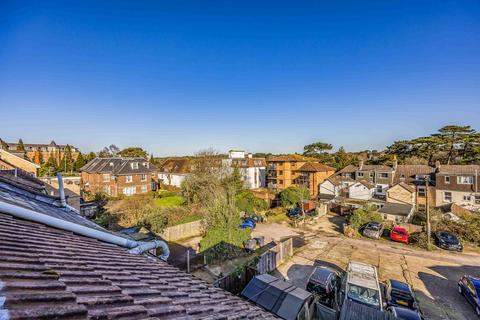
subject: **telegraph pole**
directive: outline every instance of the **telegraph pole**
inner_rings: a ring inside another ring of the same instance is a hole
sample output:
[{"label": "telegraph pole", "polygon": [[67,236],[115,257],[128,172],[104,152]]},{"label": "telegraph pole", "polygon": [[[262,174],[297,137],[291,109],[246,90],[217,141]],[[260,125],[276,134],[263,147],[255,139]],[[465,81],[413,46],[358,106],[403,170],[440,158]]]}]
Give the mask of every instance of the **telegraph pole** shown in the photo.
[{"label": "telegraph pole", "polygon": [[428,196],[429,178],[428,176],[426,179],[426,216],[427,242],[429,246],[430,244],[431,238],[430,219],[429,209]]}]

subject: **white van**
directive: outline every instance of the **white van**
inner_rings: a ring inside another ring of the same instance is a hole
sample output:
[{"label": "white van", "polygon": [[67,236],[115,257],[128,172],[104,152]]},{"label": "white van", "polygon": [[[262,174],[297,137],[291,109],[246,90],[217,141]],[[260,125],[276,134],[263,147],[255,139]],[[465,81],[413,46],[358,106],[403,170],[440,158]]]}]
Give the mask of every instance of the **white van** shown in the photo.
[{"label": "white van", "polygon": [[344,278],[344,282],[342,286],[342,292],[345,300],[351,300],[356,302],[383,311],[383,304],[380,287],[379,285],[377,271],[376,267],[366,264],[358,262],[350,262],[348,265],[346,275]]}]

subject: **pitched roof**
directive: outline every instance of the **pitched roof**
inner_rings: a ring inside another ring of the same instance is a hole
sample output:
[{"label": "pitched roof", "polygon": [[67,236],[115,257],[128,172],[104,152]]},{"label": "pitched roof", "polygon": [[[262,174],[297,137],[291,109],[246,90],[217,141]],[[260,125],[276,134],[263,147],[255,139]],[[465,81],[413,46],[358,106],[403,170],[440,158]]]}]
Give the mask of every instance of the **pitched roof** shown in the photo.
[{"label": "pitched roof", "polygon": [[321,163],[315,162],[307,162],[298,169],[298,171],[311,172],[327,172],[332,171],[330,172],[335,172],[335,168],[329,166]]},{"label": "pitched roof", "polygon": [[371,189],[375,187],[374,185],[369,182],[365,180],[360,180],[356,182],[359,183],[363,185],[369,189]]},{"label": "pitched roof", "polygon": [[[140,255],[129,253],[128,249],[39,223],[18,218],[0,211],[0,300],[2,304],[0,316],[7,315],[11,319],[148,319],[161,319],[236,318],[273,318],[273,316],[250,303],[212,286],[148,254]],[[92,228],[103,229],[73,212],[64,210],[62,215],[54,203],[49,203],[34,197],[29,198],[26,194],[20,195],[16,189],[10,190],[6,187],[0,191],[0,202],[7,202],[19,206],[27,205],[29,209]]]},{"label": "pitched roof", "polygon": [[467,174],[474,175],[476,174],[480,176],[480,165],[440,165],[438,172],[440,174]]},{"label": "pitched roof", "polygon": [[415,178],[416,175],[427,175],[435,173],[435,168],[427,165],[398,165],[395,171],[393,182],[395,184],[403,181],[407,183],[413,183],[416,181]]},{"label": "pitched roof", "polygon": [[275,156],[267,158],[267,162],[318,162],[318,159],[316,158],[303,156],[298,154],[292,154],[288,155],[285,155]]},{"label": "pitched roof", "polygon": [[[155,170],[155,167],[151,164],[144,158],[122,157],[113,157],[109,158],[96,158],[92,160],[82,167],[79,171],[90,173],[110,173],[116,175],[141,174],[146,174],[150,173]],[[131,163],[138,163],[138,169],[132,169]]]},{"label": "pitched roof", "polygon": [[372,171],[376,170],[385,171],[392,171],[394,170],[392,167],[384,165],[364,165],[360,168],[362,169],[358,168],[358,171]]},{"label": "pitched roof", "polygon": [[345,173],[355,173],[358,169],[358,167],[353,165],[347,165],[347,166],[343,168],[337,172],[338,174]]},{"label": "pitched roof", "polygon": [[395,184],[395,185],[391,187],[399,186],[405,189],[411,193],[414,193],[415,192],[415,188],[411,186],[404,182],[402,182]]},{"label": "pitched roof", "polygon": [[190,160],[185,158],[172,158],[164,161],[161,165],[159,169],[159,172],[180,173],[189,173],[191,170],[192,165]]},{"label": "pitched roof", "polygon": [[409,204],[405,204],[397,203],[387,202],[383,207],[378,210],[381,213],[396,215],[403,216],[407,216],[411,213],[413,206]]}]

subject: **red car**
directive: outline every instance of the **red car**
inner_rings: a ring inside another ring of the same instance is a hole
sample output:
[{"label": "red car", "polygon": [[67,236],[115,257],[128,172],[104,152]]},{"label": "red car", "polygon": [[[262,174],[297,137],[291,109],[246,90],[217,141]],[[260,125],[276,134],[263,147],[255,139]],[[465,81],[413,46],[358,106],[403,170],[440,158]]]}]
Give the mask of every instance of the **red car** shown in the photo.
[{"label": "red car", "polygon": [[391,230],[390,235],[390,240],[407,244],[409,239],[408,233],[406,229],[401,227],[395,227]]}]

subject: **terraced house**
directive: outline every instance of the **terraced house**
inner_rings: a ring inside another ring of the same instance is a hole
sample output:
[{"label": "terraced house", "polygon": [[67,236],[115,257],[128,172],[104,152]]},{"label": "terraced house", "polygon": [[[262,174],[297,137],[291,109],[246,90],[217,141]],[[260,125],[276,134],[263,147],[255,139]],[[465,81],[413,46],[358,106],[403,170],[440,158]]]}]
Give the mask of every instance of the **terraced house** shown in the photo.
[{"label": "terraced house", "polygon": [[480,210],[480,190],[479,186],[480,180],[480,165],[443,165],[437,164],[436,181],[436,205],[439,206],[451,203],[455,203],[469,209],[476,210]]},{"label": "terraced house", "polygon": [[81,175],[81,189],[83,193],[93,193],[102,192],[114,197],[122,195],[131,196],[129,195],[145,193],[157,189],[157,177],[156,168],[145,159],[140,158],[112,157],[110,158],[97,158],[91,161],[80,169]]}]

